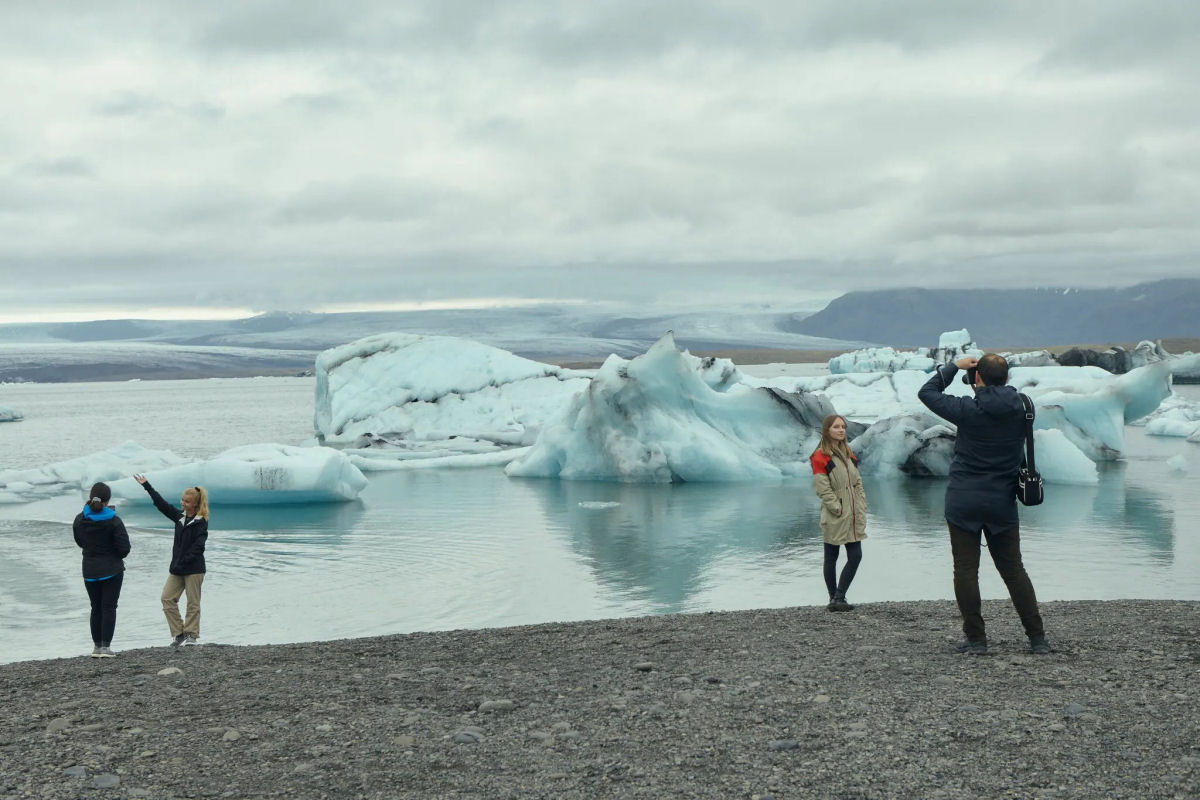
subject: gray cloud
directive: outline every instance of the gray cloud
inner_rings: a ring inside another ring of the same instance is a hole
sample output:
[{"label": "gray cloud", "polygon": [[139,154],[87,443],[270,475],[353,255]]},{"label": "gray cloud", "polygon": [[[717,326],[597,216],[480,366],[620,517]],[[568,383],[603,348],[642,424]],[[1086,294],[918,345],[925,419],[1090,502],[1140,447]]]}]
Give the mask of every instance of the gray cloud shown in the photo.
[{"label": "gray cloud", "polygon": [[1192,219],[1200,201],[1200,107],[1193,99],[1200,72],[1200,6],[1100,0],[1083,11],[1063,4],[839,3],[562,2],[292,2],[251,0],[231,6],[192,3],[20,6],[0,9],[0,74],[28,76],[30,85],[0,82],[0,216],[0,310],[101,302],[122,306],[189,302],[264,308],[302,308],[325,302],[385,302],[486,296],[613,300],[622,302],[799,304],[863,286],[1000,284],[1021,269],[1043,284],[1126,284],[1149,278],[1200,274],[1200,234]]}]

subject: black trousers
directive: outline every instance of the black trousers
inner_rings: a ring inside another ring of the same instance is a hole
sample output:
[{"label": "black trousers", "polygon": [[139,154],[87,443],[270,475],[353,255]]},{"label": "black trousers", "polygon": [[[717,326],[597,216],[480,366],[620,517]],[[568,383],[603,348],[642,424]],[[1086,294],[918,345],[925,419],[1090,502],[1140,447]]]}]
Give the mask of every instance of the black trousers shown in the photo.
[{"label": "black trousers", "polygon": [[861,542],[852,542],[845,545],[847,557],[847,562],[843,568],[840,580],[835,580],[839,545],[824,544],[824,566],[823,573],[828,592],[831,599],[836,595],[845,596],[853,580],[862,558]]},{"label": "black trousers", "polygon": [[[1020,618],[1027,636],[1039,637],[1045,634],[1033,585],[1024,567],[1020,549],[1019,525],[998,534],[993,534],[984,528],[990,554],[997,570],[1007,586],[1013,604]],[[981,533],[967,530],[948,523],[954,568],[954,586],[956,601],[963,619],[963,631],[968,640],[986,639],[985,626],[981,613],[981,602],[978,579]]]},{"label": "black trousers", "polygon": [[91,604],[90,626],[93,642],[97,645],[111,645],[116,623],[116,612],[123,581],[123,573],[119,573],[113,577],[96,581],[84,581]]}]

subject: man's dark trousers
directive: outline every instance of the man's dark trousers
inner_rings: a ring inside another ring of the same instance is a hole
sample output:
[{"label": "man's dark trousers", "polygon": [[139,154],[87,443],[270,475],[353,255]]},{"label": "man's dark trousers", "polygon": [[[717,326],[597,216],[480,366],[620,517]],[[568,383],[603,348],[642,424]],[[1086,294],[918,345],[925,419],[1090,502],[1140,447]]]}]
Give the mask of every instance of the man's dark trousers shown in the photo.
[{"label": "man's dark trousers", "polygon": [[[1019,525],[995,535],[984,529],[992,559],[1007,587],[1013,604],[1022,622],[1027,636],[1031,638],[1044,636],[1044,630],[1033,586],[1023,565],[1020,549],[1019,530]],[[973,532],[948,522],[954,566],[954,588],[957,603],[963,618],[963,630],[967,640],[982,640],[986,638],[984,621],[982,617],[978,575],[980,560],[980,531]]]}]

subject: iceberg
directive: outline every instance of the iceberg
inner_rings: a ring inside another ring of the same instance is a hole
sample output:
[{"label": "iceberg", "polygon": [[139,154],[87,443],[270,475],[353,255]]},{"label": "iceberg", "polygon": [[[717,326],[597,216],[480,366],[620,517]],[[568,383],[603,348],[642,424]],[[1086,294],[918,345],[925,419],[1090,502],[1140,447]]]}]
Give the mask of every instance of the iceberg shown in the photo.
[{"label": "iceberg", "polygon": [[1194,354],[1190,352],[1173,357],[1171,361],[1174,383],[1185,384],[1200,384],[1200,354]]},{"label": "iceberg", "polygon": [[33,469],[12,469],[0,470],[0,503],[25,503],[75,490],[87,489],[97,481],[110,481],[139,472],[156,471],[188,463],[185,459],[167,450],[153,450],[145,448],[132,441],[128,441],[95,453]]},{"label": "iceberg", "polygon": [[23,419],[23,415],[18,411],[9,407],[4,406],[0,406],[0,422],[13,422]]},{"label": "iceberg", "polygon": [[1160,408],[1146,419],[1145,426],[1147,435],[1187,438],[1200,431],[1200,403],[1192,403],[1174,393],[1165,400]]},{"label": "iceberg", "polygon": [[657,483],[708,481],[744,481],[773,479],[807,472],[809,456],[818,439],[822,419],[835,410],[826,398],[810,393],[793,393],[748,384],[732,362],[725,359],[701,359],[679,349],[669,331],[644,354],[629,361],[615,355],[606,360],[585,390],[576,394],[558,417],[547,423],[533,446],[505,468],[508,476]]},{"label": "iceberg", "polygon": [[[166,499],[176,498],[187,486],[202,485],[210,493],[210,502],[215,505],[251,505],[353,501],[367,484],[366,478],[344,453],[327,447],[298,447],[268,443],[236,447],[219,454],[212,459],[174,466],[159,470],[144,470],[152,484]],[[134,503],[151,502],[144,490],[131,477],[111,483],[114,498]]]},{"label": "iceberg", "polygon": [[592,372],[566,369],[522,358],[509,352],[472,341],[450,337],[395,333],[371,336],[323,352],[317,357],[314,426],[319,441],[326,444],[379,445],[409,448],[421,442],[437,442],[444,448],[464,452],[532,444],[547,418],[561,410],[569,398],[587,387]]},{"label": "iceberg", "polygon": [[828,367],[831,374],[868,373],[887,373],[905,370],[931,371],[936,365],[932,358],[917,352],[902,352],[889,347],[879,347],[853,351],[831,358],[828,362]]},{"label": "iceberg", "polygon": [[979,356],[983,353],[977,348],[967,329],[942,332],[937,346],[933,348],[922,348],[912,351],[899,351],[889,347],[866,348],[842,354],[829,360],[828,367],[831,374],[868,373],[887,373],[905,370],[932,371],[936,366],[954,361],[966,355]]},{"label": "iceberg", "polygon": [[[859,456],[863,473],[876,476],[947,477],[953,457],[955,434],[953,426],[930,413],[902,415],[879,421],[851,442],[851,447]],[[1034,431],[1036,466],[1047,484],[1096,485],[1099,479],[1096,465],[1058,429]]]}]

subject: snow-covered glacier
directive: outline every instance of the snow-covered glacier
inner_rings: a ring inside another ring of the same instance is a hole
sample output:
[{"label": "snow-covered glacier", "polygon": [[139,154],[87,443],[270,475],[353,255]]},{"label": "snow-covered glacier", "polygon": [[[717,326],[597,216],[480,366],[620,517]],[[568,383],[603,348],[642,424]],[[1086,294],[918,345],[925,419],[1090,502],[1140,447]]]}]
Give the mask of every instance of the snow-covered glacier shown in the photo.
[{"label": "snow-covered glacier", "polygon": [[827,399],[816,394],[788,392],[749,384],[731,361],[723,359],[701,359],[678,349],[672,335],[666,334],[643,355],[627,360],[611,355],[585,389],[573,397],[561,414],[546,425],[533,447],[508,465],[506,474],[516,477],[542,477],[662,483],[684,481],[739,481],[773,479],[808,471],[808,458],[817,441],[823,417],[835,411]]},{"label": "snow-covered glacier", "polygon": [[314,426],[319,440],[333,445],[386,443],[409,448],[436,441],[442,449],[473,452],[489,448],[532,444],[546,419],[587,386],[592,372],[571,370],[526,359],[491,346],[452,337],[396,333],[371,336],[323,352],[317,357]]}]

